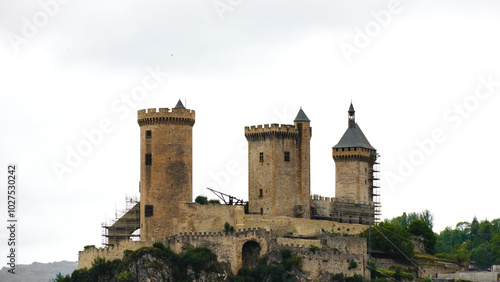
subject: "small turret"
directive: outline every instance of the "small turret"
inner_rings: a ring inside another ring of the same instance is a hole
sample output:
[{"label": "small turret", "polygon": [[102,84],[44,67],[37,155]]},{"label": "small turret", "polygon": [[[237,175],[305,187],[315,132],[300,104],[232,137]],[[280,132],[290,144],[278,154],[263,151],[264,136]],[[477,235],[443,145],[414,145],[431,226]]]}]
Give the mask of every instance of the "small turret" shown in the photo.
[{"label": "small turret", "polygon": [[182,103],[180,99],[179,100],[176,105],[175,108],[178,109],[186,109],[184,105]]},{"label": "small turret", "polygon": [[294,118],[294,122],[301,122],[305,121],[306,122],[310,122],[309,118],[307,116],[302,109],[301,107],[295,119]]},{"label": "small turret", "polygon": [[354,128],[355,126],[355,111],[351,101],[350,107],[348,111],[348,128]]}]

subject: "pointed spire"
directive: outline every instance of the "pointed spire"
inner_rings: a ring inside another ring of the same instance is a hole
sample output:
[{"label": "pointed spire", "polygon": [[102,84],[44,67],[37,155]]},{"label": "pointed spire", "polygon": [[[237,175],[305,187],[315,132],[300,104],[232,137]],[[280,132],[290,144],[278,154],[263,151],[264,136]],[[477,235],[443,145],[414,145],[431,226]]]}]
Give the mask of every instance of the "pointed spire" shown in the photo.
[{"label": "pointed spire", "polygon": [[355,111],[351,100],[351,104],[348,111],[349,115],[348,116],[348,128],[345,132],[341,139],[333,148],[347,148],[358,147],[376,150],[377,149],[373,148],[360,128],[355,121]]},{"label": "pointed spire", "polygon": [[355,111],[352,102],[352,100],[348,111],[348,128],[354,128],[355,126]]},{"label": "pointed spire", "polygon": [[352,102],[352,100],[348,111],[348,112],[350,116],[354,116],[355,112]]},{"label": "pointed spire", "polygon": [[177,109],[186,109],[180,99],[179,100],[174,108]]},{"label": "pointed spire", "polygon": [[309,118],[307,116],[302,109],[301,107],[295,119],[294,118],[294,122],[304,121],[306,122],[310,122]]}]

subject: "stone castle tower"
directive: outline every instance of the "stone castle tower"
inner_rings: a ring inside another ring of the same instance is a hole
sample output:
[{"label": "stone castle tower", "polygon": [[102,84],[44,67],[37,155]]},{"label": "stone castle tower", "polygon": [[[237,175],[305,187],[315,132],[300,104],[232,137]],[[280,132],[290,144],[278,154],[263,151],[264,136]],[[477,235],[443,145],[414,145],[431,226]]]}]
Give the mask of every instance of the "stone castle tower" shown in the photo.
[{"label": "stone castle tower", "polygon": [[355,121],[355,111],[352,102],[348,111],[348,127],[341,139],[333,148],[333,156],[336,171],[335,178],[335,216],[341,222],[367,224],[374,221],[376,203],[374,201],[374,189],[379,188],[373,184],[376,179],[375,174],[374,166],[377,156],[376,150],[369,142],[358,125]]},{"label": "stone castle tower", "polygon": [[294,121],[294,125],[281,125],[275,124],[260,126],[245,127],[245,136],[248,141],[249,187],[249,213],[254,214],[264,214],[305,218],[310,218],[310,141],[312,133],[310,121],[301,108]]},{"label": "stone castle tower", "polygon": [[187,202],[192,202],[192,128],[195,122],[195,111],[186,109],[180,100],[172,110],[166,108],[142,110],[138,110],[138,123],[140,127],[140,217],[141,240],[150,240],[155,237],[163,237],[175,234],[181,216],[179,206]]}]

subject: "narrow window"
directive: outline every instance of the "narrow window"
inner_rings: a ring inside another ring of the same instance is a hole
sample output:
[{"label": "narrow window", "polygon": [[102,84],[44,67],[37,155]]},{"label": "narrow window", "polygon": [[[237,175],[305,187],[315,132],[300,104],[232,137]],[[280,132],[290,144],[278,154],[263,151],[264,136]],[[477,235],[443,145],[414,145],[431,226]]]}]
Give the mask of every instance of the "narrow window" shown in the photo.
[{"label": "narrow window", "polygon": [[362,224],[362,217],[359,217],[359,224]]},{"label": "narrow window", "polygon": [[153,205],[146,205],[145,208],[145,217],[149,217],[153,216]]},{"label": "narrow window", "polygon": [[151,130],[147,130],[146,133],[146,139],[150,139],[152,137],[152,133]]},{"label": "narrow window", "polygon": [[265,153],[261,152],[259,154],[259,162],[264,162],[264,154]]},{"label": "narrow window", "polygon": [[145,153],[145,165],[147,166],[151,166],[152,164],[152,155],[151,153],[147,153],[146,155]]},{"label": "narrow window", "polygon": [[284,152],[284,161],[286,162],[290,162],[290,152]]},{"label": "narrow window", "polygon": [[263,208],[260,208],[260,214],[263,215]]},{"label": "narrow window", "polygon": [[263,189],[259,189],[259,197],[263,197]]}]

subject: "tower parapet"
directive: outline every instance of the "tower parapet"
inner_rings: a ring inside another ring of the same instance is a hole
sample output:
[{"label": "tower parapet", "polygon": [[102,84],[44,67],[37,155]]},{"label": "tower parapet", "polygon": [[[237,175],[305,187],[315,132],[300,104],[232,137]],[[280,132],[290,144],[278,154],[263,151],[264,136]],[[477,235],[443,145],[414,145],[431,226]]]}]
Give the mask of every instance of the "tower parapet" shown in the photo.
[{"label": "tower parapet", "polygon": [[298,139],[299,135],[299,129],[293,125],[265,124],[266,125],[250,126],[245,126],[245,137],[249,140],[258,140],[262,139],[263,140],[272,138],[293,139]]},{"label": "tower parapet", "polygon": [[375,161],[376,157],[376,150],[366,148],[358,147],[349,147],[345,148],[333,148],[332,156],[335,162],[350,161]]},{"label": "tower parapet", "polygon": [[194,110],[178,108],[168,109],[170,108],[158,108],[160,109],[153,108],[138,110],[138,122],[140,126],[144,125],[153,124],[162,124],[166,123],[179,124],[183,124],[194,125],[195,121],[195,112]]}]

